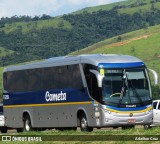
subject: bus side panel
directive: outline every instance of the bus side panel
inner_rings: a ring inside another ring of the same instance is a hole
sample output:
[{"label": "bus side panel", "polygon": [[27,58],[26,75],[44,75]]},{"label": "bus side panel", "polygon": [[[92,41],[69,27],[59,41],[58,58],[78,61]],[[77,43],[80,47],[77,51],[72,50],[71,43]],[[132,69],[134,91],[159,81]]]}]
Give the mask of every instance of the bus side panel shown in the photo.
[{"label": "bus side panel", "polygon": [[[6,124],[7,126],[15,128],[23,127],[23,119],[24,113],[29,115],[31,119],[32,125],[34,127],[59,127],[57,126],[64,127],[72,127],[77,126],[77,111],[79,110],[83,110],[88,118],[89,124],[93,125],[92,118],[90,119],[94,115],[92,111],[92,101],[88,98],[86,90],[84,91],[86,92],[80,92],[72,90],[72,92],[70,89],[68,93],[66,90],[67,101],[61,102],[54,102],[48,103],[44,101],[45,99],[45,91],[42,95],[34,93],[35,94],[27,94],[25,93],[22,95],[10,95],[10,100],[8,101],[7,99],[6,104],[4,110],[5,115],[7,119]],[[31,103],[27,103],[27,99],[31,99],[33,100],[32,101],[32,105]],[[17,105],[11,104],[14,100],[14,103],[17,103]],[[43,101],[43,103],[36,103],[39,101]],[[22,102],[18,104],[22,99],[23,101],[23,105]],[[54,92],[50,91],[51,94],[54,94]],[[34,95],[35,99],[33,99],[32,98],[33,96]],[[36,99],[39,100],[34,102],[34,101]]]},{"label": "bus side panel", "polygon": [[67,105],[68,106],[62,106],[58,109],[57,113],[58,111],[58,119],[59,125],[57,126],[62,127],[67,127],[74,126],[72,127],[76,126],[75,111],[76,110],[72,111],[71,110],[71,106]]},{"label": "bus side panel", "polygon": [[[23,110],[25,109],[19,108],[4,108],[5,121],[5,125],[8,127],[17,128],[22,128],[23,126]],[[29,114],[33,113],[33,109],[32,107],[28,107],[27,110],[28,111],[31,113]]]},{"label": "bus side panel", "polygon": [[89,104],[80,104],[82,105],[77,104],[66,106],[63,107],[63,111],[60,111],[60,108],[58,112],[59,114],[58,120],[59,122],[59,127],[77,127],[78,114],[77,116],[78,109],[79,110],[83,110],[87,118],[89,125],[92,126],[94,125],[94,121],[93,123],[94,120],[92,116],[93,116],[93,110],[91,104],[91,103]]},{"label": "bus side panel", "polygon": [[60,106],[38,107],[27,107],[27,109],[22,107],[20,108],[6,108],[5,111],[6,120],[5,123],[8,127],[17,128],[22,128],[23,126],[23,113],[26,112],[28,113],[31,119],[32,125],[32,127],[39,128],[43,128],[48,127],[52,128],[57,127],[77,127],[77,114],[78,110],[83,110],[87,117],[89,126],[95,126],[94,121],[94,112],[92,108],[91,104],[84,104],[80,105],[72,105]]},{"label": "bus side panel", "polygon": [[[77,127],[77,114],[78,110],[84,110],[85,113],[88,119],[88,122],[90,126],[94,126],[94,117],[92,117],[93,115],[93,110],[91,104],[82,104],[80,105],[75,104],[71,105],[67,105],[63,106],[64,105],[58,106],[43,107],[41,111],[41,113],[39,113],[39,117],[42,119],[40,119],[37,117],[35,118],[36,113],[34,112],[34,123],[33,127]],[[36,107],[34,111],[39,112],[38,111],[42,108],[37,107]],[[44,112],[44,111],[46,111],[45,115]]]},{"label": "bus side panel", "polygon": [[56,127],[58,124],[58,115],[57,111],[58,111],[56,107],[52,106],[36,106],[38,107],[34,107],[33,114],[32,113],[33,121],[33,127]]}]

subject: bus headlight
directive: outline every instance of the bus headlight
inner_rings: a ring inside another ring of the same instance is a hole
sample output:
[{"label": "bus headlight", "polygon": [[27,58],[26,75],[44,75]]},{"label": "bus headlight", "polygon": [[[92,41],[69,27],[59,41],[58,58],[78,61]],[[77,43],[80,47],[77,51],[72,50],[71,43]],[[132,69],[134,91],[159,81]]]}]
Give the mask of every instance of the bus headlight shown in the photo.
[{"label": "bus headlight", "polygon": [[105,121],[108,122],[109,122],[109,119],[106,118]]},{"label": "bus headlight", "polygon": [[150,113],[154,111],[151,109],[152,110],[147,110],[146,113]]},{"label": "bus headlight", "polygon": [[106,113],[111,114],[111,111],[105,110],[105,112],[108,112]]}]

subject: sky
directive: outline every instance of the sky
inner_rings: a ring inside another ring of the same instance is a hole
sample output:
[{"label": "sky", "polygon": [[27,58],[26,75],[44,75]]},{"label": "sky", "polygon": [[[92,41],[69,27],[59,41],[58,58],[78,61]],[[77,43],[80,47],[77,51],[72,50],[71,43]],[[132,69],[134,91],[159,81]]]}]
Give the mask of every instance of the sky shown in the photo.
[{"label": "sky", "polygon": [[45,14],[52,16],[56,16],[71,13],[71,12],[79,10],[83,8],[88,7],[100,5],[107,4],[115,2],[121,1],[123,0],[0,0],[0,18],[5,17],[11,17],[16,15],[19,16],[26,15],[34,17],[35,16],[40,16],[44,14]]}]

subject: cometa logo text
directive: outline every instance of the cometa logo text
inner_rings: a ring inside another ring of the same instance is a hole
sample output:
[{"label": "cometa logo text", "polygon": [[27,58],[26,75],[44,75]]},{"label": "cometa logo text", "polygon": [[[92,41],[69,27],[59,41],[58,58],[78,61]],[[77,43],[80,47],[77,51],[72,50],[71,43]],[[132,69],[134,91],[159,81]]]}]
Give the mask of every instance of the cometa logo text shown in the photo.
[{"label": "cometa logo text", "polygon": [[61,91],[60,93],[56,93],[52,94],[48,92],[50,91],[47,91],[45,95],[45,98],[47,102],[52,101],[66,101],[66,93],[64,93]]}]

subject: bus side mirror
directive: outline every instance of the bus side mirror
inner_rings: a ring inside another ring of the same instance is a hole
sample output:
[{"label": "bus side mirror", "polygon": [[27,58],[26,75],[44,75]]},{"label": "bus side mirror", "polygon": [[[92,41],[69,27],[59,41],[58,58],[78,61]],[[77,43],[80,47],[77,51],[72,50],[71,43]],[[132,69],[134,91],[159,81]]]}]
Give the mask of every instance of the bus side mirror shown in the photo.
[{"label": "bus side mirror", "polygon": [[157,72],[151,69],[148,69],[150,73],[151,72],[153,74],[154,82],[155,85],[158,85],[158,76]]},{"label": "bus side mirror", "polygon": [[98,71],[94,70],[90,70],[90,72],[94,74],[96,76],[97,80],[98,87],[102,87],[102,81],[104,76],[99,73]]}]

